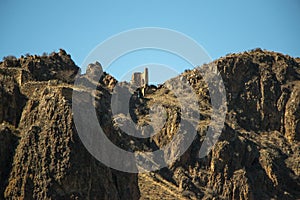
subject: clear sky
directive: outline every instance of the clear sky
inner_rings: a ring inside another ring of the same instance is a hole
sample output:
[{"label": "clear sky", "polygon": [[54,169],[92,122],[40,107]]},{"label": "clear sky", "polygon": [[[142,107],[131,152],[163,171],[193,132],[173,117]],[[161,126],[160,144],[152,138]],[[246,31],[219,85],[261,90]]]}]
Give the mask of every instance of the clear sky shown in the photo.
[{"label": "clear sky", "polygon": [[[214,60],[231,52],[240,52],[258,47],[269,50],[278,51],[296,57],[300,57],[300,0],[250,0],[246,1],[240,0],[211,0],[207,1],[195,0],[188,1],[170,0],[109,0],[105,1],[97,0],[93,1],[57,0],[48,1],[34,0],[26,1],[0,0],[0,20],[1,26],[0,49],[0,57],[11,55],[19,56],[26,53],[35,54],[56,51],[60,48],[64,48],[72,57],[79,67],[91,50],[106,39],[120,32],[135,28],[148,27],[159,27],[171,29],[184,33],[198,42]],[[149,59],[142,63],[139,55],[139,59],[135,59],[134,55],[114,63],[120,66],[120,72],[110,72],[119,78],[134,67],[147,63],[159,63],[168,64],[168,56],[151,52],[153,60]],[[176,70],[180,72],[189,67],[182,61],[178,61]],[[176,65],[176,57],[170,64]]]}]

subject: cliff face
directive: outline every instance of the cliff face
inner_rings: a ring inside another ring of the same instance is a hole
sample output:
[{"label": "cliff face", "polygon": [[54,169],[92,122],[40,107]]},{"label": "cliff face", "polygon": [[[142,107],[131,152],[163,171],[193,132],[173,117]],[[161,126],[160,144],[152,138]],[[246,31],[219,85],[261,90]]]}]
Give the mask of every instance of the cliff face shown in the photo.
[{"label": "cliff face", "polygon": [[[151,187],[158,188],[164,186],[168,188],[167,192],[170,198],[178,198],[203,199],[300,199],[299,189],[300,185],[300,150],[299,146],[300,126],[300,66],[296,59],[277,53],[269,52],[258,49],[250,52],[229,55],[219,59],[210,64],[217,67],[223,79],[227,94],[228,112],[222,133],[209,155],[204,158],[199,158],[198,153],[210,121],[210,97],[206,84],[197,70],[189,70],[180,75],[180,79],[192,85],[199,98],[200,118],[198,129],[198,134],[193,143],[186,153],[171,166],[167,169],[162,170],[158,173],[140,175],[139,182],[143,198],[156,196],[147,191],[151,182]],[[152,94],[146,96],[151,101],[165,105],[170,116],[160,134],[153,137],[158,146],[163,146],[170,141],[169,137],[178,129],[178,109],[174,106],[166,106],[176,101],[176,97],[169,93],[166,88],[162,87]],[[167,195],[158,192],[157,195]]]},{"label": "cliff face", "polygon": [[[228,107],[224,128],[218,141],[209,154],[203,158],[199,158],[199,150],[204,139],[208,125],[211,121],[211,101],[207,85],[197,70],[188,70],[178,77],[182,81],[192,86],[198,99],[198,104],[191,113],[200,111],[200,118],[197,128],[197,134],[188,150],[175,162],[159,171],[140,174],[131,174],[117,171],[107,167],[92,157],[82,144],[75,128],[71,108],[73,91],[85,93],[96,99],[95,105],[99,122],[105,133],[114,144],[126,150],[135,151],[148,151],[155,150],[168,144],[177,132],[180,122],[185,120],[181,115],[180,105],[174,94],[166,86],[145,88],[146,97],[140,98],[137,93],[132,96],[128,115],[118,114],[117,118],[124,122],[131,119],[138,124],[147,124],[151,106],[158,104],[165,110],[166,121],[159,133],[150,138],[138,139],[126,134],[118,127],[113,119],[110,104],[112,93],[117,81],[105,72],[98,83],[93,77],[102,70],[99,63],[91,65],[86,75],[80,76],[81,86],[76,88],[72,84],[79,69],[64,50],[47,56],[28,56],[18,59],[10,58],[0,63],[0,198],[45,199],[196,199],[300,199],[300,120],[300,71],[299,60],[281,54],[258,50],[248,52],[228,55],[209,64],[217,67],[223,79],[226,90]],[[97,90],[92,95],[88,91],[88,87],[97,85]],[[128,84],[122,83],[123,88],[129,88]]]},{"label": "cliff face", "polygon": [[78,68],[64,51],[47,56],[30,56],[16,60],[12,66],[8,66],[6,62],[1,63],[0,83],[1,87],[1,108],[0,151],[1,155],[0,174],[1,181],[0,188],[0,199],[4,198],[13,199],[17,198],[28,199],[139,199],[139,193],[136,174],[129,174],[116,171],[105,166],[92,157],[81,143],[74,126],[71,107],[72,91],[72,83],[77,72]]}]

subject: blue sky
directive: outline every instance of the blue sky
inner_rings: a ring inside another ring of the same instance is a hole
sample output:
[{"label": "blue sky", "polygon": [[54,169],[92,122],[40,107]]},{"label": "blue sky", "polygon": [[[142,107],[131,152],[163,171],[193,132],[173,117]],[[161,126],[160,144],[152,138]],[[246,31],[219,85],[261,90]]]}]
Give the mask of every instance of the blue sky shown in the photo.
[{"label": "blue sky", "polygon": [[[77,65],[81,66],[86,56],[100,43],[111,36],[130,29],[145,27],[159,27],[171,29],[184,33],[198,42],[214,60],[231,52],[239,52],[259,47],[270,50],[277,51],[296,57],[300,57],[300,1],[296,0],[253,0],[249,1],[217,0],[204,1],[152,0],[145,1],[141,0],[112,1],[70,1],[66,0],[62,1],[55,0],[49,1],[32,0],[28,1],[0,0],[0,20],[1,26],[0,49],[0,57],[11,55],[19,56],[26,53],[35,54],[56,51],[60,48],[64,48],[70,54]],[[187,63],[176,58],[156,52],[150,52],[151,56],[146,51],[145,62],[141,53],[137,59],[134,55],[118,60],[115,64],[111,73],[120,79],[125,73],[133,68],[146,63],[158,63],[169,64],[174,67],[176,71],[181,72],[186,68],[190,68]]]}]

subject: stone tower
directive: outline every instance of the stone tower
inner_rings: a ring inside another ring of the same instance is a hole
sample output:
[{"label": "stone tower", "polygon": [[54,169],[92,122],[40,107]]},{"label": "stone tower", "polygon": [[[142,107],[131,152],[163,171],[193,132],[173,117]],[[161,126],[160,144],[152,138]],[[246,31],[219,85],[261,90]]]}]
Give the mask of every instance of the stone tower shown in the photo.
[{"label": "stone tower", "polygon": [[132,74],[131,84],[135,85],[137,87],[146,87],[144,86],[148,85],[148,68],[146,68],[145,67],[144,72],[136,72]]}]

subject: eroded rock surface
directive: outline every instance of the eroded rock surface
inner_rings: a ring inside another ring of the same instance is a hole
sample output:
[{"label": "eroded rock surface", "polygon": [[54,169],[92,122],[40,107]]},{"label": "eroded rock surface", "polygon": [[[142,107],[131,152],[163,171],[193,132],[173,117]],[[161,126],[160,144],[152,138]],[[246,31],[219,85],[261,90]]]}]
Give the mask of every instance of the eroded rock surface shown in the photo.
[{"label": "eroded rock surface", "polygon": [[[73,88],[69,83],[74,83],[74,78],[79,69],[62,49],[59,53],[53,53],[48,56],[27,56],[11,62],[5,62],[1,63],[0,87],[1,85],[0,118],[1,127],[0,132],[0,155],[1,160],[0,169],[1,184],[0,185],[1,199],[88,199],[139,199],[139,192],[137,181],[137,175],[119,172],[106,167],[89,154],[81,142],[76,131],[73,120],[71,106]],[[99,90],[104,90],[105,85],[101,85]],[[27,74],[28,78],[22,78],[22,74]]]},{"label": "eroded rock surface", "polygon": [[[210,120],[209,115],[209,92],[206,85],[197,69],[189,70],[182,74],[180,80],[190,83],[198,94],[201,117],[198,130],[198,134],[190,148],[176,163],[166,170],[154,174],[153,185],[163,178],[171,188],[175,185],[181,193],[183,199],[300,199],[300,179],[299,175],[300,157],[299,139],[300,131],[299,93],[300,81],[300,67],[294,58],[277,53],[257,49],[249,52],[228,55],[209,64],[217,67],[223,79],[227,94],[228,110],[224,128],[219,140],[208,155],[200,159],[197,154],[205,136],[206,129]],[[169,136],[174,134],[174,130],[178,129],[178,108],[174,106],[166,108],[171,113],[162,132],[154,138],[158,146],[162,146],[170,141]],[[156,94],[147,96],[154,101],[167,104],[166,99],[173,103],[176,99],[163,86]],[[140,183],[143,194],[147,195],[147,187]],[[170,198],[175,198],[176,195],[170,194]]]},{"label": "eroded rock surface", "polygon": [[[80,84],[75,87],[72,84],[79,69],[64,50],[46,56],[27,56],[19,59],[11,58],[0,63],[0,161],[0,198],[13,199],[17,198],[24,199],[300,199],[300,68],[299,60],[283,54],[256,49],[248,52],[227,55],[207,65],[211,67],[217,67],[225,84],[228,111],[223,129],[218,141],[206,157],[199,159],[199,150],[205,138],[208,125],[212,123],[210,92],[198,69],[188,70],[175,79],[191,85],[196,95],[197,103],[191,105],[188,116],[192,116],[199,113],[196,129],[197,133],[187,151],[174,162],[159,171],[141,174],[132,174],[116,171],[105,166],[90,155],[81,142],[75,128],[72,113],[72,92],[82,93],[95,100],[95,108],[99,122],[105,134],[115,145],[127,151],[154,151],[168,144],[179,131],[179,123],[189,127],[189,121],[182,116],[180,103],[174,92],[164,84],[158,87],[150,86],[143,88],[146,96],[140,97],[137,90],[130,99],[129,110],[124,109],[121,98],[115,98],[118,111],[114,117],[111,108],[111,100],[117,80],[102,70],[101,64],[96,63],[88,68],[87,74],[81,75],[79,79]],[[139,125],[150,124],[151,107],[159,105],[156,109],[166,121],[156,121],[155,125],[160,128],[157,134],[149,138],[136,138],[127,134],[121,128],[130,120]],[[167,158],[174,158],[178,153],[175,149],[183,141],[179,138],[174,144]],[[130,88],[129,83],[120,83],[124,91]],[[101,73],[100,81],[94,79]],[[83,109],[86,102],[79,102]],[[176,89],[185,89],[184,84]],[[89,91],[92,87],[97,89],[93,92]],[[184,99],[189,101],[189,95]]]}]

